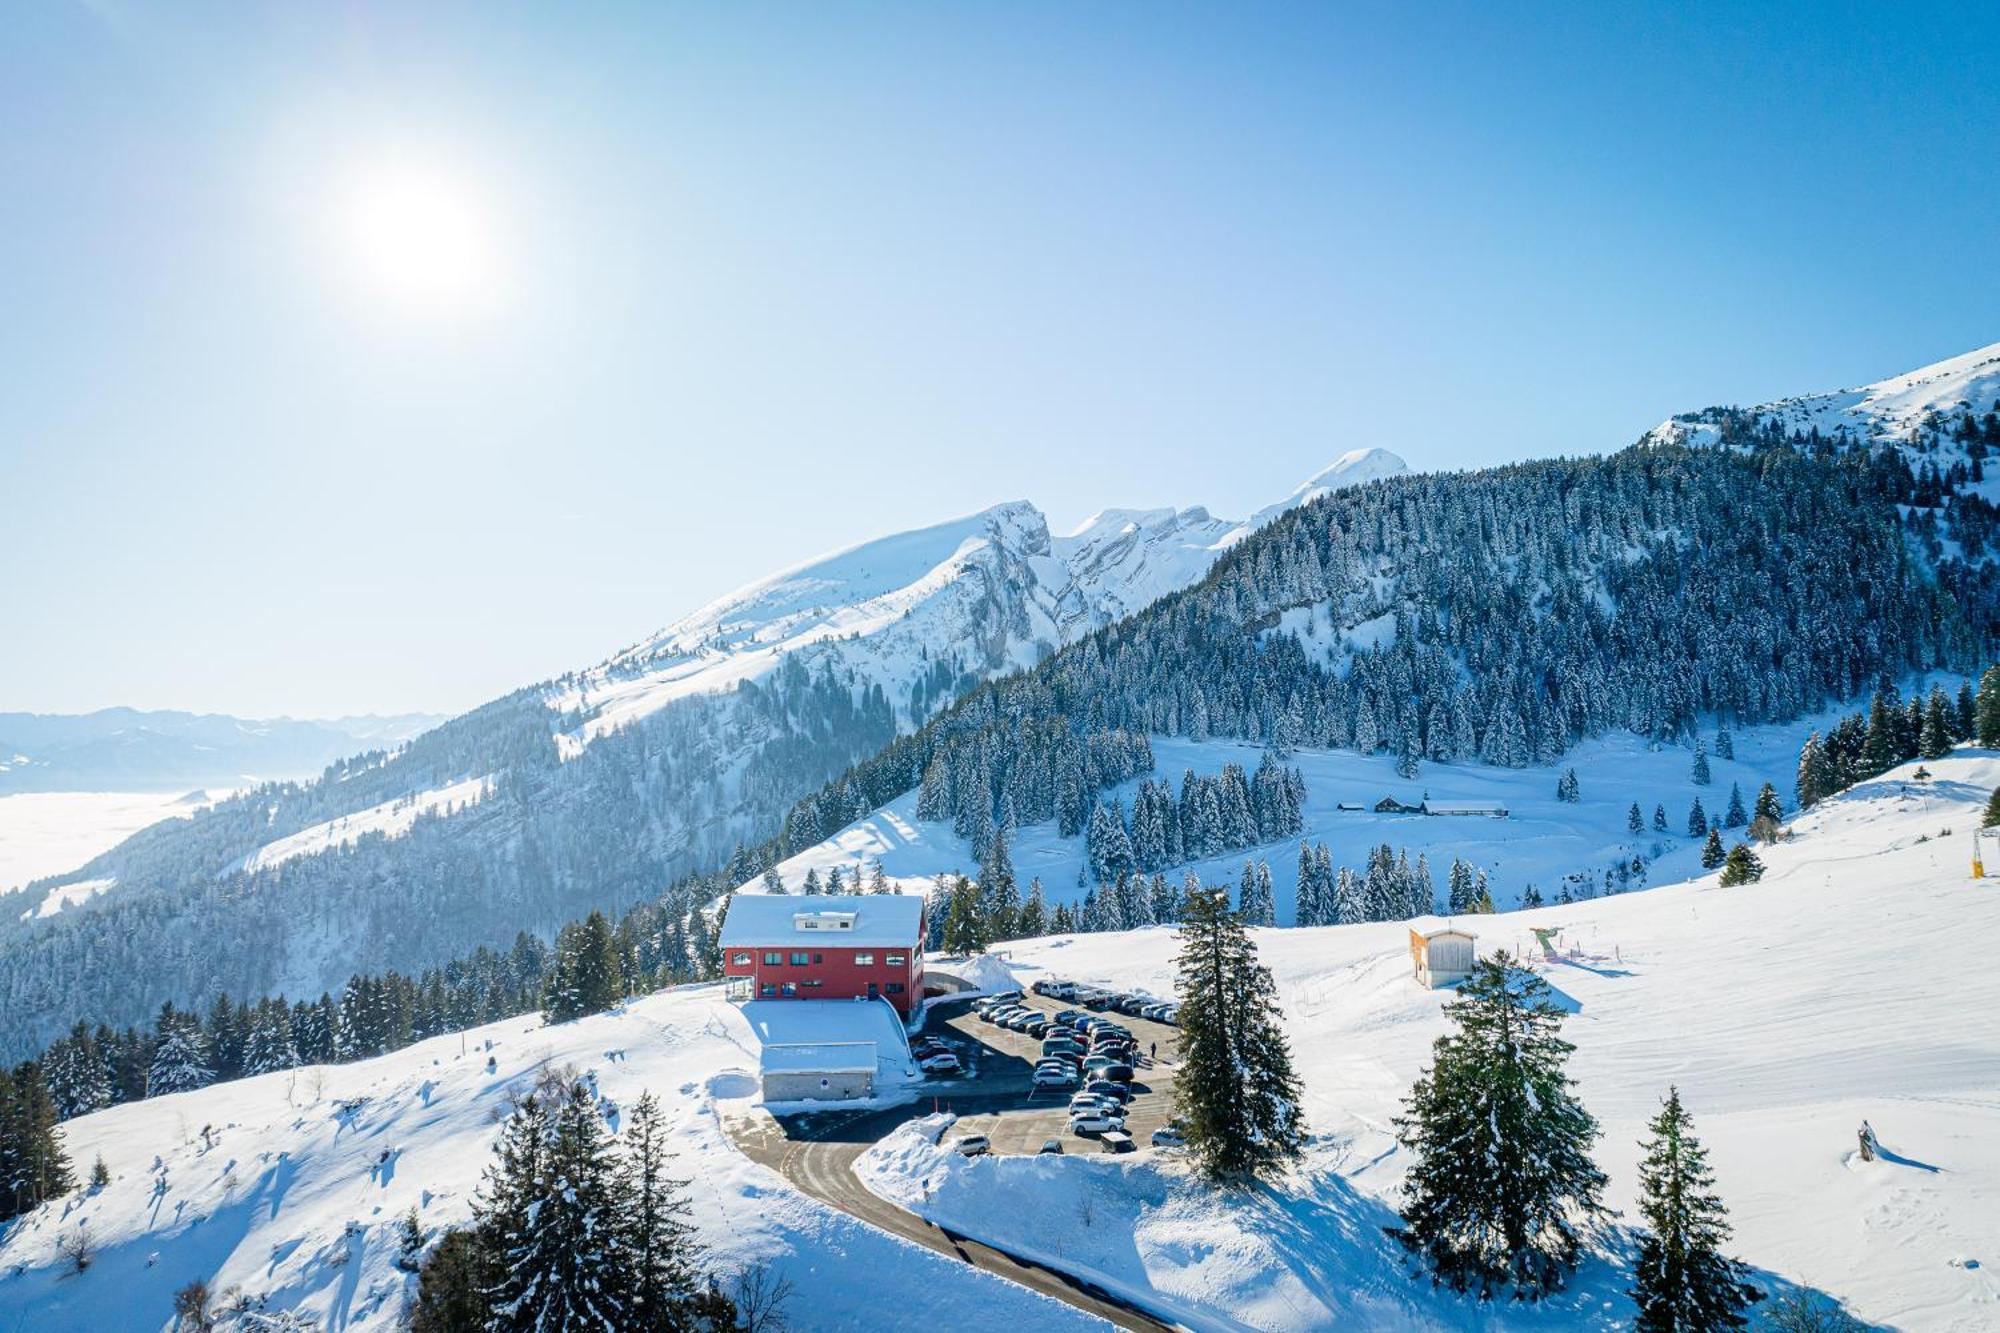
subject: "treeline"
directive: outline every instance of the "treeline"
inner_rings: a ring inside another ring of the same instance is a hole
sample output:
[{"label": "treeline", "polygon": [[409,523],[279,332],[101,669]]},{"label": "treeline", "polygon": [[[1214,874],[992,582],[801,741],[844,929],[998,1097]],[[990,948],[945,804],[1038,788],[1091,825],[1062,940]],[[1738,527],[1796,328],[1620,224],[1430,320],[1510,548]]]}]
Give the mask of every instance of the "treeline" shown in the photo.
[{"label": "treeline", "polygon": [[224,995],[202,1013],[164,1005],[150,1029],[79,1024],[45,1050],[36,1066],[58,1119],[68,1119],[114,1105],[303,1066],[351,1062],[395,1051],[416,1042],[539,1009],[553,1023],[603,1011],[630,996],[719,974],[718,925],[699,909],[678,914],[657,903],[628,913],[614,928],[600,912],[564,927],[552,946],[524,932],[506,954],[480,948],[469,958],[412,977],[392,972],[354,975],[339,994],[291,1002],[280,996],[239,1003]]},{"label": "treeline", "polygon": [[1802,748],[1797,771],[1797,795],[1801,809],[1914,759],[1942,759],[1958,742],[1975,741],[1986,748],[2000,746],[2000,667],[1987,668],[1976,692],[1968,682],[1952,697],[1935,684],[1927,697],[1913,696],[1905,705],[1894,682],[1885,683],[1874,692],[1867,710],[1844,719],[1824,735],[1813,731]]},{"label": "treeline", "polygon": [[70,1190],[75,1186],[59,1126],[61,1114],[49,1087],[42,1066],[30,1060],[10,1070],[0,1067],[0,1224]]},{"label": "treeline", "polygon": [[1177,798],[1169,781],[1143,782],[1135,794],[1129,823],[1119,802],[1094,804],[1085,833],[1089,869],[1098,885],[1114,883],[1119,877],[1200,860],[1297,835],[1302,829],[1306,785],[1300,770],[1280,766],[1267,752],[1252,779],[1239,763],[1227,763],[1213,778],[1185,770]]}]

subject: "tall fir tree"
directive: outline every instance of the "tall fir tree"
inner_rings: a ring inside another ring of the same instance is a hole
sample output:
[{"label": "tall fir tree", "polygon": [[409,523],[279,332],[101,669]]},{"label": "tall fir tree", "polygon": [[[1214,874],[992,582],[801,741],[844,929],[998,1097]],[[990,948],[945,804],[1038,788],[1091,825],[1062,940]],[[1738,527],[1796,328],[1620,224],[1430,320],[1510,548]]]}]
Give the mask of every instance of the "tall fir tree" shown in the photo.
[{"label": "tall fir tree", "polygon": [[601,911],[592,911],[583,921],[566,926],[558,936],[555,961],[543,1009],[547,1022],[563,1022],[608,1010],[625,997],[625,987],[622,966],[609,924]]},{"label": "tall fir tree", "polygon": [[627,1326],[637,1333],[669,1333],[693,1326],[687,1308],[700,1292],[700,1249],[688,1218],[690,1206],[684,1194],[686,1182],[667,1175],[667,1129],[657,1099],[648,1091],[635,1103],[623,1133],[625,1148],[622,1228],[626,1269],[632,1285],[632,1307]]},{"label": "tall fir tree", "polygon": [[1991,666],[1982,674],[1975,699],[1975,738],[1980,747],[1990,749],[2000,748],[2000,666]]},{"label": "tall fir tree", "polygon": [[1638,1307],[1635,1328],[1642,1333],[1704,1333],[1746,1327],[1746,1311],[1763,1293],[1746,1281],[1743,1267],[1720,1252],[1729,1235],[1725,1208],[1716,1194],[1706,1155],[1675,1089],[1671,1089],[1660,1113],[1653,1119],[1640,1168],[1640,1213],[1646,1222],[1631,1295]]},{"label": "tall fir tree", "polygon": [[1226,893],[1194,887],[1182,905],[1177,959],[1181,1053],[1175,1080],[1175,1110],[1185,1126],[1189,1152],[1201,1171],[1212,1180],[1239,1184],[1278,1169],[1300,1156],[1304,1135],[1299,1086],[1280,1024],[1272,976],[1260,963],[1240,916],[1229,909]]},{"label": "tall fir tree", "polygon": [[1412,1154],[1398,1239],[1430,1266],[1436,1280],[1486,1297],[1503,1290],[1531,1300],[1561,1287],[1579,1260],[1582,1227],[1601,1216],[1604,1176],[1588,1156],[1598,1125],[1576,1099],[1565,1065],[1574,1047],[1560,1036],[1563,1015],[1545,981],[1503,952],[1478,962],[1445,1011],[1457,1030],[1436,1040],[1432,1067],[1417,1080],[1396,1123],[1400,1141]]}]

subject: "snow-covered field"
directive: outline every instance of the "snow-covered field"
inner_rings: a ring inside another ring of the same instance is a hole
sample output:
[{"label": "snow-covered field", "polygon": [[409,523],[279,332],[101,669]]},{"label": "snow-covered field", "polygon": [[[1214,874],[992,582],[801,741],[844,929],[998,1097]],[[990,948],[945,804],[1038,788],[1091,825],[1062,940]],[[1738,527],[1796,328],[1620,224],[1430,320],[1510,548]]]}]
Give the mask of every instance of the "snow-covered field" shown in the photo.
[{"label": "snow-covered field", "polygon": [[[1639,1138],[1667,1087],[1677,1084],[1705,1142],[1737,1232],[1732,1248],[1768,1282],[1831,1292],[1866,1320],[1909,1330],[2000,1328],[2000,976],[1985,960],[2000,923],[2000,880],[1971,880],[1972,831],[2000,772],[2000,754],[1967,750],[1931,765],[1932,781],[1911,781],[1912,764],[1799,818],[1794,840],[1765,853],[1769,873],[1755,885],[1722,890],[1713,878],[1562,907],[1472,920],[1484,950],[1535,951],[1529,926],[1559,927],[1565,955],[1542,970],[1576,1013],[1567,1026],[1581,1098],[1605,1128],[1597,1159],[1612,1177],[1606,1200],[1633,1218]],[[1223,1201],[1193,1189],[1178,1167],[1157,1158],[959,1161],[909,1129],[872,1152],[859,1169],[872,1188],[978,1237],[1068,1263],[1202,1325],[1259,1327],[1618,1327],[1630,1319],[1619,1241],[1587,1265],[1575,1290],[1533,1314],[1440,1295],[1404,1279],[1395,1249],[1382,1240],[1406,1164],[1389,1122],[1443,1027],[1444,999],[1411,981],[1403,924],[1257,932],[1262,958],[1275,971],[1315,1141],[1302,1171],[1270,1191]],[[1016,970],[1171,993],[1173,935],[1161,929],[1038,940],[1011,947]],[[1889,1153],[1871,1165],[1856,1158],[1856,1129],[1868,1119]]]},{"label": "snow-covered field", "polygon": [[[1530,883],[1550,902],[1566,875],[1588,871],[1600,892],[1607,867],[1643,856],[1648,884],[1672,883],[1699,874],[1700,841],[1686,835],[1690,806],[1698,798],[1712,821],[1726,813],[1733,782],[1748,809],[1766,780],[1792,805],[1798,752],[1806,737],[1855,709],[1848,707],[1790,724],[1745,729],[1733,735],[1734,761],[1711,756],[1708,786],[1693,783],[1693,749],[1654,744],[1624,732],[1579,744],[1556,765],[1513,770],[1477,764],[1423,764],[1416,779],[1397,777],[1392,756],[1299,749],[1288,759],[1306,778],[1305,840],[1328,843],[1335,864],[1364,869],[1370,849],[1382,843],[1427,856],[1440,893],[1452,858],[1462,858],[1488,871],[1496,903],[1511,906]],[[976,857],[948,823],[917,820],[915,793],[909,793],[779,866],[788,886],[796,890],[808,871],[841,867],[844,875],[865,859],[912,892],[954,872],[976,873]],[[1063,839],[1053,823],[1020,829],[1011,853],[1024,893],[1029,879],[1039,877],[1051,904],[1081,900],[1087,859],[1083,837]],[[1187,869],[1209,882],[1237,879],[1246,858],[1270,862],[1280,924],[1293,921],[1299,841],[1295,839],[1173,868],[1167,875],[1176,887]],[[1146,780],[1169,779],[1178,791],[1184,770],[1213,775],[1230,761],[1254,771],[1264,751],[1240,742],[1154,736],[1155,771]],[[1499,802],[1511,811],[1506,819],[1373,813],[1385,794],[1411,805],[1422,799]],[[1579,774],[1580,801],[1567,804],[1556,799],[1557,778],[1570,767]],[[1106,792],[1130,813],[1138,779]],[[1640,804],[1645,829],[1633,835],[1626,822],[1631,804]],[[1670,831],[1652,830],[1654,806],[1665,806]],[[1344,812],[1343,802],[1367,807]]]},{"label": "snow-covered field", "polygon": [[39,878],[74,870],[139,830],[168,817],[187,816],[220,796],[213,793],[174,794],[107,792],[19,793],[0,797],[0,893],[11,891]]},{"label": "snow-covered field", "polygon": [[[689,1179],[694,1220],[718,1270],[766,1262],[799,1288],[790,1313],[793,1328],[881,1328],[884,1292],[906,1304],[914,1292],[941,1327],[999,1330],[1094,1327],[1070,1308],[875,1230],[808,1198],[740,1153],[722,1133],[720,1115],[756,1096],[757,1041],[743,1013],[711,985],[658,994],[611,1013],[552,1028],[529,1016],[429,1041],[372,1061],[255,1078],[107,1110],[67,1124],[65,1136],[80,1177],[102,1153],[113,1183],[42,1209],[0,1240],[0,1330],[169,1329],[172,1293],[196,1276],[317,1315],[328,1329],[393,1330],[413,1280],[396,1268],[399,1220],[414,1206],[430,1228],[464,1222],[512,1092],[526,1091],[546,1066],[595,1071],[601,1092],[624,1107],[650,1088],[671,1119],[675,1174]],[[97,1256],[86,1273],[70,1273],[55,1255],[57,1237],[82,1230],[96,1239]]]}]

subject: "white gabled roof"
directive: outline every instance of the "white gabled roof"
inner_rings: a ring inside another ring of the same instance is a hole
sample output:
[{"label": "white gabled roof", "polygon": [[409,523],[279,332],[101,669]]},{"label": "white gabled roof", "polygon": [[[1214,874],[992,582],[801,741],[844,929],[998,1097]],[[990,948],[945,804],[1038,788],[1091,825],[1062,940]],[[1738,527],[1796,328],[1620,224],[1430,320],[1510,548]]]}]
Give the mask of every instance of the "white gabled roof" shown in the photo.
[{"label": "white gabled roof", "polygon": [[874,894],[858,895],[786,895],[739,892],[732,897],[720,938],[722,948],[792,947],[811,942],[837,947],[918,948],[924,901],[919,895]]},{"label": "white gabled roof", "polygon": [[1421,809],[1440,814],[1491,813],[1507,813],[1507,806],[1502,802],[1494,801],[1444,800],[1427,800],[1422,803]]}]

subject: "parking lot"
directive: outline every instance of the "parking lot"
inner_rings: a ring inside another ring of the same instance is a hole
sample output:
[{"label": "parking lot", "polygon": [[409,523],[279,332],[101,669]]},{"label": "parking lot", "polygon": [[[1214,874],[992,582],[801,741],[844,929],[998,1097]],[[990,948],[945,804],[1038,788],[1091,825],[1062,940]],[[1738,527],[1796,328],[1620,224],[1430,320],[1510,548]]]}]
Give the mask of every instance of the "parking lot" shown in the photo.
[{"label": "parking lot", "polygon": [[[933,1091],[939,1105],[960,1115],[950,1138],[985,1133],[995,1153],[1034,1154],[1050,1139],[1060,1142],[1065,1153],[1102,1151],[1096,1138],[1069,1132],[1067,1108],[1073,1087],[1035,1088],[1031,1077],[1042,1050],[1037,1038],[983,1021],[966,1006],[952,1005],[933,1012],[925,1031],[947,1042],[967,1066],[965,1078],[939,1081]],[[1151,1132],[1164,1126],[1171,1116],[1172,1073],[1178,1058],[1178,1031],[1175,1027],[1109,1011],[1104,1016],[1131,1030],[1140,1056],[1126,1110],[1126,1129],[1142,1152],[1159,1151],[1150,1147]],[[1021,1002],[1049,1017],[1078,1005],[1028,993]]]}]

